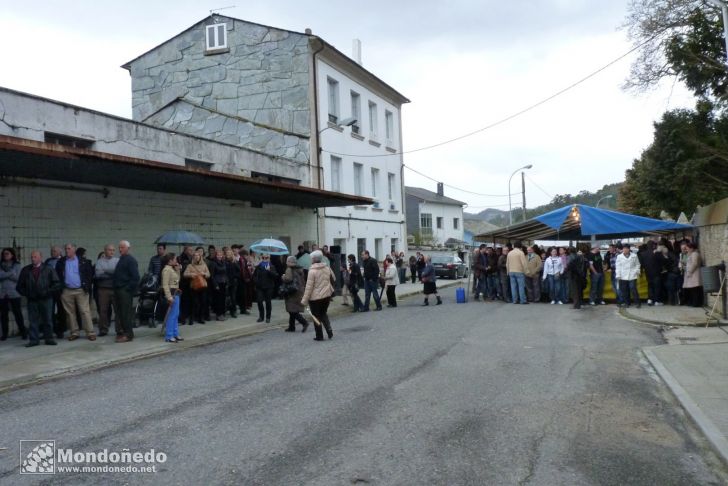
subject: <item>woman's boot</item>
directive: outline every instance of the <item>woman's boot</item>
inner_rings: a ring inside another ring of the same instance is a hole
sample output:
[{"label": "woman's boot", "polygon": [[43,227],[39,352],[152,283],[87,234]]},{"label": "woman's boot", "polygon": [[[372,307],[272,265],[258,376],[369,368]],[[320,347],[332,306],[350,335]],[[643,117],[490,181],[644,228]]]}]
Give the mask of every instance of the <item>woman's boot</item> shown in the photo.
[{"label": "woman's boot", "polygon": [[436,296],[437,301],[436,305],[441,305],[442,303],[441,299],[439,295]]},{"label": "woman's boot", "polygon": [[429,304],[429,302],[427,298],[425,298],[424,301],[425,302],[421,305],[424,306],[428,306]]},{"label": "woman's boot", "polygon": [[324,341],[323,334],[323,330],[322,326],[316,325],[314,326],[315,332],[315,336],[314,340],[317,341]]}]

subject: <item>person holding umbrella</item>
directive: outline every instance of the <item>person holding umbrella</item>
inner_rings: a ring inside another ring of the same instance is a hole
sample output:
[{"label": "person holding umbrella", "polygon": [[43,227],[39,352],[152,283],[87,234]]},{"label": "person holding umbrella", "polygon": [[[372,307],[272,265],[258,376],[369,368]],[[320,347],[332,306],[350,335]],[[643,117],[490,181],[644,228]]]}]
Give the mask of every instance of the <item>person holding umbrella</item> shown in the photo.
[{"label": "person holding umbrella", "polygon": [[[265,319],[266,323],[270,323],[272,308],[272,299],[278,276],[276,269],[271,263],[269,254],[265,253],[261,255],[261,261],[257,264],[253,273],[253,278],[255,283],[257,304],[259,312],[259,317],[256,322],[261,322]],[[265,315],[264,312],[264,304],[265,306]]]}]

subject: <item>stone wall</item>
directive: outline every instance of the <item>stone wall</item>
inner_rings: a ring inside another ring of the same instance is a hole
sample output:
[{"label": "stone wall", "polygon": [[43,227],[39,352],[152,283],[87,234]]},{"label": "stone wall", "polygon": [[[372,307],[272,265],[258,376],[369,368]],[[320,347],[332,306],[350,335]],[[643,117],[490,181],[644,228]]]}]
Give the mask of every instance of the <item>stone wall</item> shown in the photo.
[{"label": "stone wall", "polygon": [[[699,248],[704,266],[711,266],[718,265],[724,262],[728,262],[728,197],[711,205],[704,207],[698,209],[695,219],[695,223],[698,228],[699,234]],[[712,308],[715,301],[715,296],[708,294],[707,305]],[[720,302],[716,307],[717,311],[722,312],[722,306]]]},{"label": "stone wall", "polygon": [[[304,162],[309,158],[310,117],[309,86],[309,45],[307,36],[216,15],[198,24],[131,63],[133,119],[254,149]],[[205,25],[225,22],[229,49],[211,56],[205,53]]]}]

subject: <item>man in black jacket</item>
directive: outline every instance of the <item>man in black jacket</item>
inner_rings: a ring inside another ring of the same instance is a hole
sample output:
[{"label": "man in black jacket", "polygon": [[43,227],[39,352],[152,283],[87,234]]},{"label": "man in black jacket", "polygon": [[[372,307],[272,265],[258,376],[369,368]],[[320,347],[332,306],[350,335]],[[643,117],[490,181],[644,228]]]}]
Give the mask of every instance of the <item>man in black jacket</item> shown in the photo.
[{"label": "man in black jacket", "polygon": [[255,283],[256,297],[259,314],[258,322],[262,322],[265,317],[266,324],[270,322],[272,309],[272,299],[276,286],[278,274],[275,268],[270,261],[270,255],[266,254],[261,254],[261,260],[255,268],[253,274],[253,279]]},{"label": "man in black jacket", "polygon": [[381,302],[378,291],[378,282],[380,273],[380,269],[378,263],[375,259],[370,257],[369,251],[365,250],[362,254],[364,276],[365,298],[363,312],[369,312],[370,297],[373,295],[377,311],[382,310]]},{"label": "man in black jacket", "polygon": [[61,299],[70,333],[68,340],[72,341],[78,339],[80,333],[76,316],[78,311],[81,318],[81,324],[89,340],[95,341],[96,337],[91,316],[89,296],[95,274],[92,263],[87,259],[76,255],[76,246],[69,243],[65,245],[66,256],[60,259],[56,266],[56,272],[63,286],[61,294]]},{"label": "man in black jacket", "polygon": [[44,264],[41,252],[36,250],[31,252],[31,259],[32,263],[21,270],[16,288],[19,294],[26,297],[29,322],[29,341],[24,347],[33,347],[38,345],[40,340],[39,330],[42,330],[44,340],[46,345],[57,345],[53,337],[52,319],[53,303],[53,295],[62,289],[62,284],[55,270],[49,266]]},{"label": "man in black jacket", "polygon": [[116,342],[123,343],[131,341],[134,337],[132,324],[133,316],[133,297],[137,290],[140,280],[137,260],[129,253],[130,249],[130,243],[124,240],[119,243],[119,251],[121,255],[114,272],[113,280],[114,292],[118,307],[117,314],[117,320],[120,324],[123,331],[123,335],[117,335]]}]

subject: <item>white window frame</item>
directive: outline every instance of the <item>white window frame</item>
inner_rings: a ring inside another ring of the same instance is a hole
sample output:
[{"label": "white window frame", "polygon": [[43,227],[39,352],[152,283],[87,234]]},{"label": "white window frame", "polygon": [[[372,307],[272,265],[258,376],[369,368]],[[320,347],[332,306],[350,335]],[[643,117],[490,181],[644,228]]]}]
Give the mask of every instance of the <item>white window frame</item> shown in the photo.
[{"label": "white window frame", "polygon": [[[423,229],[427,229],[432,230],[432,214],[430,213],[420,213],[420,228]],[[429,222],[429,226],[425,223]]]},{"label": "white window frame", "polygon": [[377,168],[371,168],[371,184],[372,198],[376,199],[378,196],[377,192],[379,184],[378,185],[378,180],[380,176],[380,170]]},{"label": "white window frame", "polygon": [[341,192],[341,181],[342,159],[339,157],[331,155],[330,157],[331,169],[331,191],[336,192]]},{"label": "white window frame", "polygon": [[369,100],[368,104],[369,126],[369,138],[376,141],[378,138],[377,131],[378,133],[378,123],[377,108],[377,104]]},{"label": "white window frame", "polygon": [[388,196],[390,201],[394,201],[395,192],[396,176],[394,173],[388,173]]},{"label": "white window frame", "polygon": [[363,164],[355,162],[354,161],[353,166],[354,193],[354,194],[358,196],[363,196]]},{"label": "white window frame", "polygon": [[328,104],[328,121],[335,124],[338,123],[340,117],[339,102],[339,82],[335,79],[327,76]]},{"label": "white window frame", "polygon": [[440,216],[438,217],[436,217],[436,225],[437,229],[443,229],[444,227],[444,218]]},{"label": "white window frame", "polygon": [[386,143],[389,148],[394,146],[393,138],[394,130],[394,121],[393,114],[390,110],[385,110],[385,123],[386,139]]},{"label": "white window frame", "polygon": [[453,229],[458,230],[459,230],[459,218],[453,218]]},{"label": "white window frame", "polygon": [[[225,49],[228,47],[227,42],[227,30],[226,23],[216,23],[218,24],[206,25],[206,50],[211,51],[221,49]],[[222,32],[223,36],[222,42],[219,38],[219,33]],[[222,26],[222,30],[218,29]],[[209,42],[213,39],[213,43]]]},{"label": "white window frame", "polygon": [[352,126],[352,132],[358,134],[359,134],[362,120],[361,119],[361,98],[360,94],[352,90],[350,91],[351,109],[351,117],[357,120]]}]

